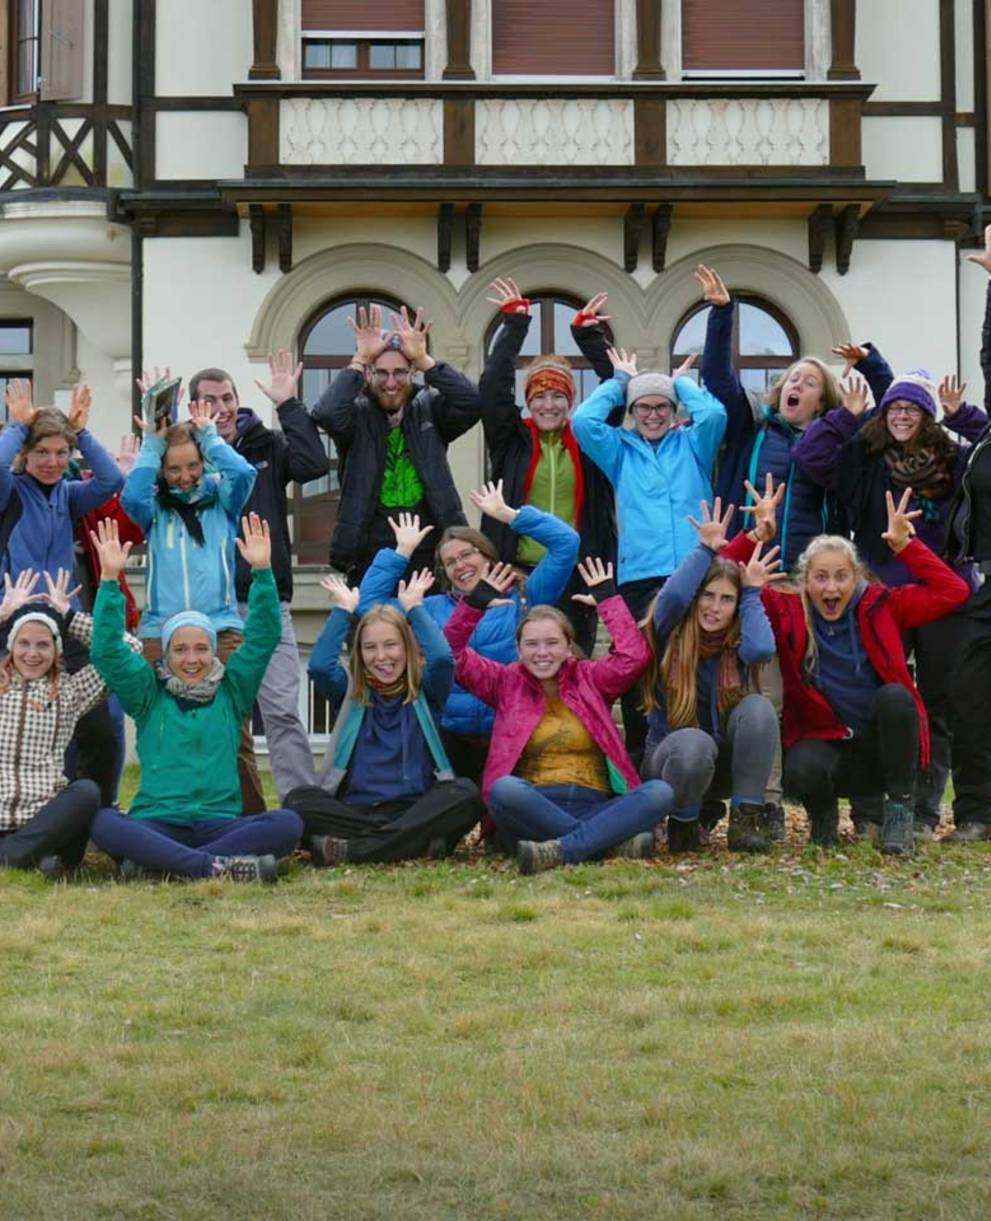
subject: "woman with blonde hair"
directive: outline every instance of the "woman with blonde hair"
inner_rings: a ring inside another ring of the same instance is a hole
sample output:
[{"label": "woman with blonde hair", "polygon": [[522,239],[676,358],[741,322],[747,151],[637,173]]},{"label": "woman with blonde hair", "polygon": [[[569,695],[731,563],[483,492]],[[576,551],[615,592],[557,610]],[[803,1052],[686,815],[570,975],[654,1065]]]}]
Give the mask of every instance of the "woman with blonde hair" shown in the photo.
[{"label": "woman with blonde hair", "polygon": [[356,626],[347,669],[341,663],[341,650],[359,603],[359,592],[334,575],[322,581],[334,605],[311,657],[309,672],[317,690],[339,711],[317,786],[300,786],[287,795],[286,804],[302,816],[314,865],[331,865],[346,862],[389,862],[422,856],[445,857],[484,813],[478,789],[470,780],[455,778],[436,727],[453,682],[453,660],[446,640],[422,602],[434,579],[427,568],[399,583],[398,607],[380,603],[365,613]]}]

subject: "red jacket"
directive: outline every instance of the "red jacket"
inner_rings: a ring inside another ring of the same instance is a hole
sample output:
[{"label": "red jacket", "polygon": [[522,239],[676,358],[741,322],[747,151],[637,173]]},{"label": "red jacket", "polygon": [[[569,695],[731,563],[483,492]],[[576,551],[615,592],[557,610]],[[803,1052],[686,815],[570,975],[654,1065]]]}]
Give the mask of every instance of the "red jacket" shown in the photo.
[{"label": "red jacket", "polygon": [[[927,767],[930,761],[930,733],[925,706],[908,669],[901,633],[941,618],[965,602],[970,594],[969,586],[918,539],[913,539],[898,555],[916,580],[901,587],[869,584],[855,610],[860,639],[868,658],[884,684],[897,683],[911,690],[920,718],[920,766]],[[762,601],[775,634],[784,690],[782,742],[785,749],[804,739],[838,740],[851,736],[848,727],[839,719],[823,693],[810,682],[801,668],[809,635],[800,595],[785,592],[769,585],[762,590]],[[727,558],[747,561],[755,546],[742,532],[720,553]]]},{"label": "red jacket", "polygon": [[[99,588],[101,567],[98,554],[90,536],[90,531],[96,531],[98,521],[105,519],[115,520],[118,524],[120,542],[142,543],[145,535],[120,506],[119,491],[95,511],[83,515],[78,525],[78,535],[83,547],[94,591]],[[125,619],[127,630],[136,633],[140,618],[140,610],[122,572],[117,580],[125,598]]]}]

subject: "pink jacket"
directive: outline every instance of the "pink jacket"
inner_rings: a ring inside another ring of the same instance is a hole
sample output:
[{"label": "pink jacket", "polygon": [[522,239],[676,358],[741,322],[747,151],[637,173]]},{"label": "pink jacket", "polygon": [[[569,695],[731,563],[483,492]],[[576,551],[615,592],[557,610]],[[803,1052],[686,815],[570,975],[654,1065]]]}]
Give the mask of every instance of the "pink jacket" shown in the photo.
[{"label": "pink jacket", "polygon": [[[646,641],[621,597],[617,595],[603,601],[597,609],[613,640],[614,647],[606,657],[592,661],[568,658],[557,675],[562,702],[577,716],[628,789],[641,783],[610,710],[611,703],[632,687],[645,670],[651,655]],[[486,799],[493,782],[514,770],[529,739],[545,712],[545,697],[540,683],[518,661],[505,664],[486,659],[468,647],[468,641],[483,613],[461,601],[443,630],[456,659],[455,681],[494,709],[496,715],[481,787]]]}]

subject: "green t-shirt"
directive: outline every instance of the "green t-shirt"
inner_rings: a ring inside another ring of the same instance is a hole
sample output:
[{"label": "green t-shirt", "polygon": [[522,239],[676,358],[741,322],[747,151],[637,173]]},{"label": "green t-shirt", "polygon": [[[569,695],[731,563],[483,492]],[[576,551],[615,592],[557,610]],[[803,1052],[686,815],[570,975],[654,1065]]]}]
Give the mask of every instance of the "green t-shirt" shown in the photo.
[{"label": "green t-shirt", "polygon": [[425,487],[409,455],[404,434],[400,426],[396,426],[388,433],[385,469],[379,500],[385,508],[402,508],[417,505],[424,499]]}]

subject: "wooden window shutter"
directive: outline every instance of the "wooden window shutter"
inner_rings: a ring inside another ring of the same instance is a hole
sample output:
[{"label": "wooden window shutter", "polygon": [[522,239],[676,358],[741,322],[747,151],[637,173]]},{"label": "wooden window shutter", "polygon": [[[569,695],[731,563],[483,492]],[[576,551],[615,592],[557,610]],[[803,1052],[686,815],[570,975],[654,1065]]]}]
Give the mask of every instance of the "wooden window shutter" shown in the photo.
[{"label": "wooden window shutter", "polygon": [[804,66],[804,0],[682,0],[682,70],[802,70]]},{"label": "wooden window shutter", "polygon": [[84,0],[46,0],[42,7],[41,48],[41,72],[40,95],[42,100],[73,100],[81,98],[83,82],[83,39],[84,33],[83,10]]},{"label": "wooden window shutter", "polygon": [[419,33],[424,31],[424,0],[359,0],[302,0],[302,30],[335,30],[368,32],[383,31],[407,31]]},{"label": "wooden window shutter", "polygon": [[590,75],[615,76],[614,7],[612,0],[542,0],[538,5],[529,0],[492,0],[492,62],[494,75]]}]

